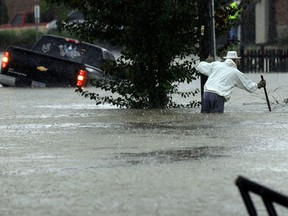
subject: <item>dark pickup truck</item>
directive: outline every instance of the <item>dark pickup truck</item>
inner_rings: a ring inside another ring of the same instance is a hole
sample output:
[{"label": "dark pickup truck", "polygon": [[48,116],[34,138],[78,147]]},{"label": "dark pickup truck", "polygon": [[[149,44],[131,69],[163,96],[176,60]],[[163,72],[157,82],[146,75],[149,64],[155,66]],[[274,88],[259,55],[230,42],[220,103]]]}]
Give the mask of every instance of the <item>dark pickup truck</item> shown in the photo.
[{"label": "dark pickup truck", "polygon": [[109,51],[101,47],[73,39],[49,35],[44,35],[36,43],[31,50],[13,46],[11,46],[6,50],[2,59],[0,78],[0,84],[3,86],[10,86],[23,87],[27,86],[34,87],[83,87],[88,85],[90,79],[101,79],[106,78],[106,74],[102,71],[101,66],[104,60],[108,60],[115,61],[113,54]]}]

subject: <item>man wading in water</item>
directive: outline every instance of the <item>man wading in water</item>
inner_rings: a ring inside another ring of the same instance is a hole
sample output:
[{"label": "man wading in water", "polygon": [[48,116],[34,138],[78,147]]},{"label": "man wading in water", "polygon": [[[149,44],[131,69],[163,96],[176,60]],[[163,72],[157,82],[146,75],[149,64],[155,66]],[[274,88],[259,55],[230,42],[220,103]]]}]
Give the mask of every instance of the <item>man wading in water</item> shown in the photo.
[{"label": "man wading in water", "polygon": [[256,91],[256,90],[266,86],[266,81],[262,80],[258,83],[251,81],[247,76],[237,69],[237,65],[239,65],[240,61],[236,51],[228,51],[226,56],[224,57],[225,61],[224,62],[216,61],[212,63],[213,59],[210,55],[205,61],[201,61],[196,68],[199,72],[209,77],[208,78],[204,86],[204,92],[202,102],[201,113],[224,113],[224,103],[230,99],[234,87],[246,90],[251,93]]}]

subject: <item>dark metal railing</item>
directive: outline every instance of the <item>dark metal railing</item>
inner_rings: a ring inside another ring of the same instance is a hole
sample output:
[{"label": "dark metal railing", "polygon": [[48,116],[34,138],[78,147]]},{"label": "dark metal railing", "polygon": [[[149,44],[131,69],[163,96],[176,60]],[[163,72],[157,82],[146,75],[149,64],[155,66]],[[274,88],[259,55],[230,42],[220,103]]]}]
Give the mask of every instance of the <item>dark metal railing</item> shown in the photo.
[{"label": "dark metal railing", "polygon": [[259,49],[255,50],[251,49],[247,49],[242,53],[241,64],[240,70],[245,73],[267,73],[284,72],[288,72],[288,49]]},{"label": "dark metal railing", "polygon": [[261,185],[241,176],[239,176],[236,180],[236,184],[239,189],[241,195],[249,215],[252,216],[258,216],[257,211],[253,202],[251,198],[251,194],[249,193],[253,193],[260,196],[266,208],[267,212],[269,216],[277,216],[277,213],[274,204],[277,204],[282,206],[288,208],[288,197]]}]

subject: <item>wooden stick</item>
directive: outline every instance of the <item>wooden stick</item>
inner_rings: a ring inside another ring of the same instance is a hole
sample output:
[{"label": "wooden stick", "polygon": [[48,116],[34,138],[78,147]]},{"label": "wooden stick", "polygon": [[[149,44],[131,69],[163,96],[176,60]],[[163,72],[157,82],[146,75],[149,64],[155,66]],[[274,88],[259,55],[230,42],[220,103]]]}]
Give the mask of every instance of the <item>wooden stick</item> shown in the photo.
[{"label": "wooden stick", "polygon": [[[264,88],[264,92],[265,94],[266,100],[268,107],[269,111],[271,111],[271,108],[268,96],[267,92],[266,87],[262,87]],[[261,80],[264,80],[264,78],[262,74],[261,76]]]}]

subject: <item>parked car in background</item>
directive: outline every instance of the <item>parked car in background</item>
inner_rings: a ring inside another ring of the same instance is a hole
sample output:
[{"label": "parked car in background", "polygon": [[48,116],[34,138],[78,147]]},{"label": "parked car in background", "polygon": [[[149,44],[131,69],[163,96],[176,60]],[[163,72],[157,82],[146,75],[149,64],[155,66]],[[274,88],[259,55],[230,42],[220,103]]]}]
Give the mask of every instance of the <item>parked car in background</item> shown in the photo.
[{"label": "parked car in background", "polygon": [[58,36],[44,35],[40,39],[34,46],[32,49],[26,49],[19,47],[11,46],[6,50],[2,59],[0,78],[0,84],[3,86],[12,86],[47,87],[74,87],[76,86],[81,87],[89,85],[90,81],[94,79],[104,79],[109,78],[102,69],[103,62],[106,60],[115,61],[114,55],[109,51],[99,46],[73,39]]}]

